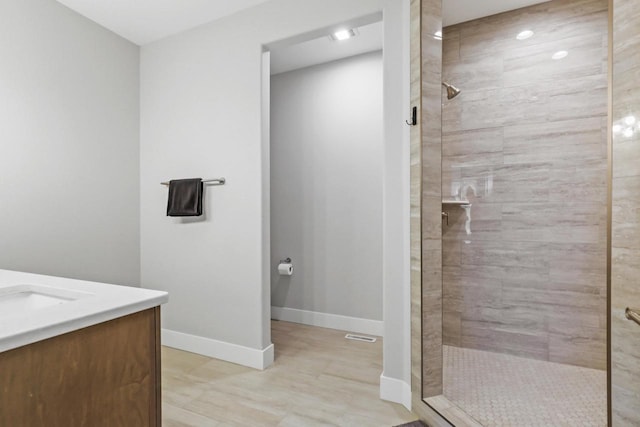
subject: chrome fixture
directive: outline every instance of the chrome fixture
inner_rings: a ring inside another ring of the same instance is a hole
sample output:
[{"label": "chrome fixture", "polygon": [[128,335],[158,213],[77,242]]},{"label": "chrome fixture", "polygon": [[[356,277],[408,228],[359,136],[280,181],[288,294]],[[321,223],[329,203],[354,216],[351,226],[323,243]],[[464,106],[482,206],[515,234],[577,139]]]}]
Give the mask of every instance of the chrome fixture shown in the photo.
[{"label": "chrome fixture", "polygon": [[[227,182],[225,178],[217,178],[215,179],[210,179],[202,180],[202,183],[206,185],[223,185]],[[169,186],[170,182],[161,182],[160,184],[165,186]]]},{"label": "chrome fixture", "polygon": [[452,85],[442,81],[442,85],[446,88],[447,92],[447,98],[450,100],[456,97],[461,91],[461,90]]},{"label": "chrome fixture", "polygon": [[640,311],[628,308],[626,308],[625,312],[626,318],[635,322],[640,325]]},{"label": "chrome fixture", "polygon": [[449,213],[445,211],[442,211],[442,217],[444,221],[446,218],[446,225],[449,226]]}]

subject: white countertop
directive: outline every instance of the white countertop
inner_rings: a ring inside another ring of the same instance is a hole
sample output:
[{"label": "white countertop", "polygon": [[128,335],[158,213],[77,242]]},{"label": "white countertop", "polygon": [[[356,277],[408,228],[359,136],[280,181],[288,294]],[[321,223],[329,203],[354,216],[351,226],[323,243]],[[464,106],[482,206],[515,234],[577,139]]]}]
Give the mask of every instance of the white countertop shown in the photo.
[{"label": "white countertop", "polygon": [[12,287],[25,285],[33,287],[37,291],[49,288],[55,288],[54,294],[67,294],[75,299],[55,305],[16,313],[0,312],[0,352],[2,352],[100,323],[164,304],[168,301],[168,293],[140,288],[114,285],[56,277],[4,270],[0,270],[0,294],[5,293]]}]

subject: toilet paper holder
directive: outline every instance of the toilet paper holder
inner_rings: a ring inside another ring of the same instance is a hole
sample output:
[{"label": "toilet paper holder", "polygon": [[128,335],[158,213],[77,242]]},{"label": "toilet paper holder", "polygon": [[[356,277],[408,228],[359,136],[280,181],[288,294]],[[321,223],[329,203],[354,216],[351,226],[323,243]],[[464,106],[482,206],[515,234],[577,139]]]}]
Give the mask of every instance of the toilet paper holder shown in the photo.
[{"label": "toilet paper holder", "polygon": [[289,257],[284,260],[280,260],[279,264],[283,264],[283,263],[287,264],[292,263],[291,257],[290,259]]}]

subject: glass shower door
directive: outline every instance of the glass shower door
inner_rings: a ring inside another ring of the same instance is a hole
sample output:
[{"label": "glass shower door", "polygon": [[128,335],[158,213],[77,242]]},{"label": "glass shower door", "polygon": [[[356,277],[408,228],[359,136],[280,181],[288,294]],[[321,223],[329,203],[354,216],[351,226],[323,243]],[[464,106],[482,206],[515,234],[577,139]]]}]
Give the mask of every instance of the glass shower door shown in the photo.
[{"label": "glass shower door", "polygon": [[611,308],[611,364],[612,386],[611,406],[613,426],[640,426],[640,131],[640,17],[640,10],[636,0],[613,0],[613,47],[612,110],[613,128],[612,201]]}]

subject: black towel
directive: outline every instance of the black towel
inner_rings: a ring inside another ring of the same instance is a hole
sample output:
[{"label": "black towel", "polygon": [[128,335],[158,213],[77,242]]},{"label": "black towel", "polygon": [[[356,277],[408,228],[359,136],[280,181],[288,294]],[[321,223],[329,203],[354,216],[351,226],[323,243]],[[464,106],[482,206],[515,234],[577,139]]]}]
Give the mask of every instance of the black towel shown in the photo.
[{"label": "black towel", "polygon": [[167,209],[167,216],[179,217],[192,216],[202,216],[203,184],[201,178],[171,180],[169,184],[169,189]]}]

